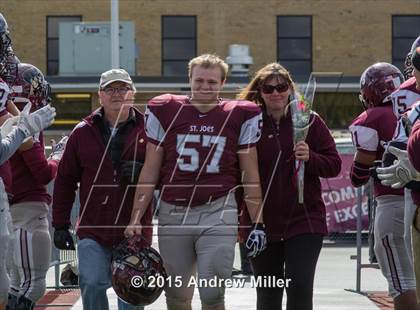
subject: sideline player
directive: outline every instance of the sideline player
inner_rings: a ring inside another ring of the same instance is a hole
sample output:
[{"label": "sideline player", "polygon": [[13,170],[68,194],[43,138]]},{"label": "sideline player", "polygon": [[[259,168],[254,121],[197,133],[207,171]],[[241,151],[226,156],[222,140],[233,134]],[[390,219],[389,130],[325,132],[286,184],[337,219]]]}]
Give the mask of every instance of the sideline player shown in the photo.
[{"label": "sideline player", "polygon": [[[402,143],[406,146],[408,138],[403,127],[405,120],[400,120],[406,111],[410,110],[414,103],[420,100],[420,66],[418,65],[419,69],[416,69],[413,63],[413,59],[417,62],[420,56],[416,51],[420,46],[420,35],[413,43],[409,52],[406,57],[404,73],[407,80],[395,91],[391,95],[394,113],[400,121],[394,134],[393,141],[398,143]],[[405,229],[405,237],[410,244],[411,242],[411,228],[414,216],[415,208],[412,198],[411,191],[412,186],[416,186],[413,182],[409,186],[404,189],[405,193],[405,211],[404,215]]]},{"label": "sideline player", "polygon": [[[351,171],[351,180],[353,185],[357,187],[367,183],[370,176],[370,169],[374,164],[374,160],[381,160],[384,152],[384,145],[391,140],[398,120],[393,113],[390,98],[390,94],[397,89],[404,80],[400,71],[393,65],[386,63],[377,63],[365,69],[360,80],[361,93],[360,97],[365,111],[356,118],[349,127],[352,134],[353,143],[357,149]],[[382,185],[376,178],[374,184],[374,196],[377,203],[374,227],[375,243],[374,248],[382,273],[388,281],[389,294],[394,300],[395,310],[417,309],[415,294],[415,284],[412,260],[409,250],[410,245],[406,244],[404,237],[404,191],[400,189],[393,189]]]},{"label": "sideline player", "polygon": [[[9,99],[11,90],[7,82],[13,81],[16,77],[16,70],[10,70],[16,68],[18,61],[17,57],[13,54],[12,43],[9,35],[8,26],[4,17],[0,12],[0,122],[1,128],[0,141],[0,217],[0,309],[3,310],[7,303],[10,281],[6,269],[6,265],[7,249],[9,244],[10,234],[12,230],[9,209],[9,196],[11,193],[12,182],[10,164],[8,160],[17,150],[22,144],[24,139],[28,138],[51,125],[54,119],[55,113],[55,109],[48,105],[32,114],[28,114],[32,104],[30,104],[26,107],[25,111],[13,117],[8,113],[17,112],[17,109]],[[32,140],[30,139],[24,144],[32,144]]]},{"label": "sideline player", "polygon": [[[12,258],[10,262],[10,269],[11,285],[8,303],[9,309],[32,309],[37,301],[43,296],[46,288],[45,278],[50,264],[51,243],[47,215],[51,198],[46,189],[46,185],[55,177],[59,159],[47,160],[45,156],[42,133],[32,136],[32,143],[23,145],[10,159],[12,178],[10,212],[13,223],[13,230],[10,254]],[[50,99],[50,90],[49,86],[40,70],[30,64],[19,63],[16,77],[11,86],[13,91],[10,96],[19,109],[28,102],[32,102],[32,109],[36,111],[49,103]]]},{"label": "sideline player", "polygon": [[[10,121],[14,121],[7,113],[6,109],[3,104],[6,101],[1,101],[0,116],[1,131],[5,133],[10,132],[3,137],[0,133],[1,144],[0,142],[0,236],[0,309],[3,309],[7,301],[10,282],[6,270],[6,256],[11,230],[11,220],[9,210],[9,199],[7,195],[11,193],[12,181],[12,175],[8,159],[14,154],[26,138],[37,133],[52,124],[55,114],[55,109],[48,106],[32,114],[21,113],[14,126],[9,126]],[[0,90],[7,91],[6,85],[0,80]],[[4,127],[8,127],[6,131]]]}]

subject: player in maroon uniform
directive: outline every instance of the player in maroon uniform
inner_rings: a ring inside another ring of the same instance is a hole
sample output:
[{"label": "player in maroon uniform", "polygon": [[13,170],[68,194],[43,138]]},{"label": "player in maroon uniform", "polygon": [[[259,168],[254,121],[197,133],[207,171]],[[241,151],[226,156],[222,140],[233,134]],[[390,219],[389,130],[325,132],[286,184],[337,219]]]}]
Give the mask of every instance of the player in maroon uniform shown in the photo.
[{"label": "player in maroon uniform", "polygon": [[399,88],[392,93],[391,97],[393,105],[393,110],[398,119],[406,110],[410,108],[412,104],[419,100],[420,100],[420,81],[420,75],[416,75],[418,76],[417,80],[415,76],[414,76],[405,81]]},{"label": "player in maroon uniform", "polygon": [[420,99],[420,71],[415,69],[415,67],[413,64],[413,59],[416,55],[416,51],[419,46],[420,48],[420,35],[413,43],[409,53],[408,53],[405,65],[405,69],[404,72],[406,77],[406,81],[395,91],[392,93],[391,97],[393,105],[394,114],[399,118],[412,104]]},{"label": "player in maroon uniform", "polygon": [[[313,282],[317,261],[322,245],[323,235],[327,234],[325,207],[321,195],[321,187],[319,177],[334,177],[340,172],[341,162],[332,137],[326,125],[316,113],[312,113],[307,138],[294,146],[291,110],[288,106],[291,95],[298,91],[288,71],[278,63],[272,63],[260,69],[250,83],[238,97],[241,99],[254,101],[262,107],[264,118],[261,138],[257,145],[259,160],[259,172],[261,177],[264,202],[263,216],[268,239],[267,250],[251,260],[255,276],[273,276],[283,279],[292,279],[287,288],[287,310],[312,310]],[[258,287],[257,292],[257,309],[282,309],[283,287],[271,288]],[[305,161],[304,194],[304,205],[298,204],[297,176],[295,169],[295,160]],[[241,218],[240,236],[242,240],[249,232],[247,226],[249,219],[246,213]]]},{"label": "player in maroon uniform", "polygon": [[[407,132],[407,135],[401,134],[397,137],[400,140],[394,140],[392,144],[386,150],[394,156],[392,164],[383,168],[377,168],[378,176],[383,184],[395,188],[407,187],[411,189],[412,203],[414,211],[409,224],[411,229],[412,244],[414,261],[414,268],[416,276],[417,300],[420,301],[420,214],[418,210],[420,203],[420,174],[418,171],[419,147],[420,117],[420,100],[416,104],[412,105],[412,109],[406,113],[405,129],[399,132]],[[406,144],[408,144],[407,150],[404,149]],[[407,213],[407,204],[405,211]]]},{"label": "player in maroon uniform", "polygon": [[[417,299],[420,303],[420,213],[419,209],[420,205],[420,190],[414,190],[413,188],[412,193],[413,201],[416,206],[416,212],[413,223],[412,235],[414,262],[416,278],[417,288]],[[420,127],[420,123],[418,120],[414,125],[411,134],[409,138],[408,143],[407,149],[408,157],[412,166],[411,173],[412,175],[417,177],[417,181],[420,181]]]},{"label": "player in maroon uniform", "polygon": [[[411,228],[411,234],[413,246],[414,266],[416,275],[417,289],[417,299],[420,300],[420,232],[420,219],[418,209],[420,202],[420,175],[410,162],[410,159],[414,164],[418,158],[418,153],[414,152],[418,147],[418,136],[420,113],[420,101],[411,105],[411,109],[404,114],[400,119],[393,143],[396,147],[388,147],[387,151],[397,158],[390,166],[377,169],[378,176],[383,184],[396,188],[404,187],[411,189],[411,193],[412,199],[411,204],[406,204],[406,208],[405,213],[410,212],[409,216],[405,218],[406,230]],[[417,47],[412,54],[411,61],[413,68],[412,72],[415,78],[420,82],[420,47]],[[409,144],[406,151],[404,145]]]},{"label": "player in maroon uniform", "polygon": [[[237,232],[237,209],[234,192],[241,180],[240,169],[248,208],[251,215],[253,228],[248,237],[248,247],[251,255],[255,256],[264,249],[265,237],[263,225],[260,219],[261,199],[256,149],[255,145],[260,136],[261,110],[254,104],[246,101],[226,100],[218,98],[226,78],[227,66],[218,56],[205,54],[191,60],[189,64],[189,73],[192,97],[167,94],[154,98],[149,102],[146,113],[146,126],[148,141],[145,163],[140,176],[130,225],[126,230],[126,235],[139,233],[138,221],[152,196],[153,190],[160,178],[161,192],[159,215],[159,247],[166,269],[172,280],[166,287],[167,309],[190,309],[194,286],[188,283],[197,270],[199,280],[216,278],[222,280],[231,276]],[[216,287],[200,286],[199,290],[203,309],[224,309],[224,285]],[[176,287],[176,276],[180,281],[181,287]]]},{"label": "player in maroon uniform", "polygon": [[[12,192],[12,171],[8,160],[17,150],[21,145],[25,138],[38,132],[51,124],[55,114],[55,110],[49,106],[43,108],[32,114],[21,113],[19,116],[13,117],[6,110],[14,104],[9,99],[10,89],[6,83],[4,83],[0,77],[0,122],[1,128],[0,141],[0,250],[0,309],[3,309],[7,301],[10,281],[6,271],[6,264],[7,252],[10,236],[12,231],[10,214],[9,209],[9,196]],[[25,110],[29,110],[30,106],[29,107]]]},{"label": "player in maroon uniform", "polygon": [[[409,53],[408,54],[406,60],[404,73],[407,79],[400,87],[391,94],[394,114],[396,115],[399,120],[399,124],[394,133],[393,141],[402,142],[406,145],[407,143],[408,137],[403,129],[403,127],[405,120],[401,120],[401,117],[405,111],[411,109],[414,103],[420,100],[420,71],[415,69],[413,63],[413,59],[420,56],[416,52],[416,50],[420,45],[420,35],[413,43]],[[415,206],[412,200],[411,189],[409,188],[405,188],[405,210],[404,214],[405,232],[405,237],[408,241],[406,242],[411,242],[411,228],[415,211]]]},{"label": "player in maroon uniform", "polygon": [[7,255],[10,236],[12,232],[12,223],[9,210],[9,201],[12,191],[12,173],[8,159],[13,155],[22,144],[25,138],[29,139],[23,146],[32,145],[32,139],[28,138],[52,124],[55,113],[54,108],[47,106],[37,111],[33,114],[29,114],[31,103],[26,107],[25,112],[21,113],[12,117],[9,112],[19,113],[17,109],[9,99],[11,90],[8,84],[17,77],[17,65],[19,62],[12,49],[12,42],[9,35],[8,25],[3,15],[0,12],[0,123],[1,127],[0,144],[0,244],[0,310],[5,309],[8,297],[10,281],[6,271],[6,256],[10,263],[10,256]]},{"label": "player in maroon uniform", "polygon": [[[356,118],[349,127],[352,134],[353,143],[357,149],[351,171],[351,180],[354,186],[358,187],[367,183],[369,179],[369,169],[374,165],[374,161],[382,159],[385,144],[391,140],[397,124],[397,119],[392,110],[390,95],[403,81],[403,76],[396,66],[386,63],[377,63],[364,70],[360,82],[361,93],[360,97],[365,111]],[[375,244],[374,249],[382,272],[388,282],[389,288],[389,294],[394,300],[395,309],[417,309],[415,294],[415,283],[412,260],[409,250],[411,246],[404,237],[404,191],[400,189],[393,189],[383,185],[375,178],[374,185],[374,195],[377,203],[374,227]]]},{"label": "player in maroon uniform", "polygon": [[[43,296],[46,288],[45,278],[50,262],[51,242],[49,233],[48,214],[48,206],[52,200],[45,187],[55,176],[59,160],[47,160],[45,156],[42,132],[32,137],[33,142],[20,148],[10,159],[12,175],[12,197],[10,201],[10,211],[14,228],[11,253],[13,258],[10,263],[11,286],[8,304],[10,308],[16,308],[23,307],[29,310]],[[11,97],[19,109],[31,101],[33,110],[37,110],[48,104],[50,99],[50,88],[41,71],[34,66],[29,64],[19,63],[16,78],[11,86],[13,90]]]}]

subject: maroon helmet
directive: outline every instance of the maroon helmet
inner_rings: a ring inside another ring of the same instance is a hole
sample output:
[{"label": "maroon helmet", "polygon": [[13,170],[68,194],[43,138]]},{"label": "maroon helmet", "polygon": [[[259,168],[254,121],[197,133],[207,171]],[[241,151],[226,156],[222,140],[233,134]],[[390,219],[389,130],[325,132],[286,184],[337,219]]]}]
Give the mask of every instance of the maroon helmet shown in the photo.
[{"label": "maroon helmet", "polygon": [[412,77],[413,68],[412,59],[412,55],[413,55],[416,48],[419,47],[420,47],[420,35],[413,43],[411,47],[410,52],[407,54],[404,65],[405,65],[404,71],[404,75],[406,79],[408,79]]},{"label": "maroon helmet", "polygon": [[10,97],[20,110],[26,103],[31,102],[33,109],[37,109],[48,104],[51,100],[50,94],[52,93],[49,85],[41,71],[36,67],[30,64],[22,63],[17,63],[17,74],[13,81],[9,85],[12,91]]},{"label": "maroon helmet", "polygon": [[167,277],[166,272],[163,266],[163,261],[159,253],[147,244],[142,237],[136,236],[125,240],[114,249],[111,267],[112,273],[112,285],[119,298],[132,305],[139,306],[146,306],[151,304],[159,297],[163,290]]},{"label": "maroon helmet", "polygon": [[384,105],[391,101],[390,100],[389,95],[401,85],[404,81],[404,77],[398,68],[391,64],[382,62],[370,66],[362,73],[360,81],[360,93],[359,97],[365,109],[371,108],[371,107]]}]

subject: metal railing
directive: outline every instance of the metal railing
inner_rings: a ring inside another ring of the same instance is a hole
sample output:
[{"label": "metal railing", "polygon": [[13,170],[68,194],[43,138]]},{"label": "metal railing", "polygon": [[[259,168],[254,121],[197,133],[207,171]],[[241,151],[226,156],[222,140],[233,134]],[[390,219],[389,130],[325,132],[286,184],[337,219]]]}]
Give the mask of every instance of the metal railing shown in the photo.
[{"label": "metal railing", "polygon": [[[362,187],[357,188],[357,221],[356,244],[356,255],[349,256],[351,260],[356,260],[356,286],[355,290],[347,289],[347,291],[350,291],[365,295],[367,294],[361,290],[361,283],[362,269],[366,268],[370,268],[379,269],[379,266],[377,262],[373,262],[376,258],[373,257],[374,253],[373,246],[374,246],[373,233],[373,227],[375,211],[375,202],[373,196],[373,179],[371,177],[368,188]],[[365,188],[368,197],[369,219],[369,237],[372,236],[372,238],[368,238],[369,250],[369,263],[363,263],[362,252],[362,210],[363,192]]]}]

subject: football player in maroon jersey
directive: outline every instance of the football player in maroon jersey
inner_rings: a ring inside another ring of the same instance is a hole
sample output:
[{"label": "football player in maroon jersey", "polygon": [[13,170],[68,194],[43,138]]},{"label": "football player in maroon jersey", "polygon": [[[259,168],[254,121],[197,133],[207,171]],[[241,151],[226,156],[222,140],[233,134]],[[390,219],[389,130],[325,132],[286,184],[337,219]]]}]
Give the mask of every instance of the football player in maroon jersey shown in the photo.
[{"label": "football player in maroon jersey", "polygon": [[[394,113],[399,120],[399,123],[394,134],[393,140],[405,143],[406,145],[408,138],[406,135],[405,130],[401,130],[404,120],[400,120],[403,113],[411,109],[414,103],[420,100],[420,71],[414,67],[413,62],[419,61],[415,59],[420,59],[420,54],[415,51],[420,47],[420,35],[413,43],[409,53],[406,58],[404,74],[405,74],[407,80],[395,91],[391,95]],[[404,217],[405,229],[405,238],[411,240],[411,228],[415,210],[415,206],[412,201],[411,188],[405,187],[405,197],[406,201]]]},{"label": "football player in maroon jersey", "polygon": [[[406,238],[412,239],[412,244],[414,260],[414,266],[416,277],[417,299],[420,300],[420,232],[420,222],[419,213],[417,210],[420,203],[420,175],[409,161],[409,156],[414,165],[417,158],[414,154],[419,154],[414,152],[417,148],[418,134],[420,114],[420,100],[414,103],[410,103],[410,110],[405,113],[400,119],[392,141],[390,145],[394,145],[399,148],[388,147],[387,151],[395,156],[390,166],[382,168],[377,168],[378,176],[383,184],[395,188],[405,187],[406,194],[405,217]],[[410,63],[413,67],[414,82],[420,81],[420,47],[417,47],[411,54]],[[408,143],[411,140],[410,149],[411,156],[408,153],[408,146],[406,152],[405,147]],[[407,194],[407,190],[411,190],[411,198]],[[400,92],[398,90],[394,93]]]},{"label": "football player in maroon jersey", "polygon": [[[402,73],[393,65],[386,63],[377,63],[365,69],[360,80],[360,87],[361,91],[360,98],[365,109],[352,123],[349,128],[352,134],[353,143],[357,149],[351,171],[351,180],[354,186],[362,186],[368,182],[370,175],[370,168],[374,165],[374,161],[383,159],[384,147],[392,138],[397,124],[397,119],[392,111],[391,93],[395,91],[404,81]],[[376,177],[374,183],[374,196],[377,203],[374,225],[375,242],[374,247],[380,268],[388,282],[389,294],[394,300],[395,309],[418,309],[415,294],[415,282],[412,258],[410,252],[411,245],[404,235],[404,224],[405,202],[403,189],[395,189],[382,185]]]},{"label": "football player in maroon jersey", "polygon": [[[316,265],[322,245],[323,236],[327,234],[326,213],[321,193],[320,177],[336,177],[341,170],[341,161],[329,130],[320,116],[311,112],[310,125],[306,139],[294,145],[293,138],[294,129],[289,105],[292,95],[296,94],[297,89],[288,71],[278,63],[272,63],[260,69],[246,88],[240,93],[239,98],[253,101],[262,107],[263,113],[262,137],[257,144],[259,163],[259,172],[261,176],[264,206],[263,215],[268,241],[266,250],[251,260],[254,276],[274,276],[278,278],[291,280],[290,285],[286,286],[288,310],[312,310],[313,284]],[[257,287],[257,309],[282,309],[284,287],[272,288]],[[295,160],[302,160],[305,166],[304,189],[304,204],[299,204]],[[249,233],[247,226],[249,219],[246,213],[240,218],[241,223],[240,236],[244,239]]]},{"label": "football player in maroon jersey", "polygon": [[[17,150],[28,136],[35,134],[52,124],[55,113],[54,108],[48,106],[32,114],[21,113],[19,116],[13,117],[6,111],[12,106],[17,109],[9,99],[10,89],[6,83],[0,78],[0,123],[1,127],[0,144],[0,250],[0,309],[3,310],[7,301],[10,282],[6,269],[6,263],[9,241],[12,230],[12,222],[9,211],[9,194],[11,198],[12,186],[12,171],[8,160]],[[23,121],[24,117],[28,120]],[[30,106],[25,110],[29,110]]]},{"label": "football player in maroon jersey", "polygon": [[[10,265],[11,286],[8,303],[9,308],[20,308],[31,309],[44,294],[46,287],[45,277],[49,268],[51,245],[47,215],[48,215],[48,206],[51,201],[51,197],[47,192],[46,186],[55,176],[59,160],[46,161],[44,149],[42,132],[33,136],[31,144],[22,146],[10,159],[12,175],[12,181],[10,205],[10,211],[13,223],[13,230],[10,255],[14,255]],[[28,103],[32,103],[32,109],[35,111],[50,103],[50,88],[41,71],[31,64],[19,63],[16,77],[11,85],[12,92],[10,96],[19,109]]]},{"label": "football player in maroon jersey", "polygon": [[408,53],[405,64],[405,68],[404,72],[406,76],[406,80],[397,90],[392,93],[391,97],[393,105],[393,110],[395,115],[399,118],[404,112],[410,108],[412,104],[420,99],[420,71],[416,69],[413,63],[413,60],[416,55],[416,51],[420,46],[420,35],[413,43],[409,53]]},{"label": "football player in maroon jersey", "polygon": [[[29,114],[31,104],[27,105],[25,111],[18,116],[19,112],[14,104],[9,100],[12,90],[9,84],[17,77],[17,64],[20,62],[14,54],[12,47],[12,41],[9,34],[8,24],[4,17],[0,12],[0,121],[1,127],[0,164],[0,249],[0,310],[5,308],[8,298],[10,281],[5,269],[6,257],[8,262],[12,261],[8,255],[8,248],[10,236],[12,233],[12,224],[9,211],[9,203],[8,198],[12,197],[12,172],[10,164],[8,160],[20,147],[32,146],[33,142],[31,136],[35,134],[52,124],[55,113],[55,109],[49,106],[44,107],[33,114]],[[22,144],[25,138],[27,140]],[[13,118],[11,114],[15,115]]]},{"label": "football player in maroon jersey", "polygon": [[[248,101],[225,100],[218,97],[226,79],[228,67],[218,56],[205,54],[191,60],[189,64],[189,74],[191,89],[191,96],[180,96],[167,94],[153,98],[148,104],[145,117],[148,140],[145,163],[139,179],[131,222],[125,232],[127,236],[140,233],[138,224],[158,182],[161,187],[158,234],[160,251],[168,274],[171,278],[166,288],[167,309],[190,309],[194,288],[189,282],[197,271],[199,281],[212,279],[223,280],[231,276],[237,232],[238,219],[235,192],[241,181],[244,185],[245,199],[252,221],[252,229],[247,237],[249,256],[257,256],[265,248],[265,235],[261,215],[261,193],[257,160],[256,143],[260,137],[261,112],[258,106]],[[224,284],[215,287],[199,286],[202,309],[224,310]]]},{"label": "football player in maroon jersey", "polygon": [[[408,133],[404,128],[406,124],[406,117],[402,115],[407,114],[409,110],[412,110],[414,104],[420,100],[420,71],[415,69],[412,61],[416,62],[416,59],[420,59],[419,54],[415,52],[420,46],[420,35],[413,43],[406,58],[405,65],[404,74],[407,80],[396,90],[391,95],[394,113],[399,120],[390,145],[398,144],[398,147],[405,150],[408,139]],[[417,186],[415,183],[411,183],[404,188],[405,195],[404,228],[404,234],[407,244],[411,243],[413,232],[412,225],[416,208],[412,198],[413,186]],[[391,175],[386,167],[384,167],[377,170],[379,178],[383,179],[385,178],[390,180],[383,180],[382,183],[389,186],[393,181]],[[387,164],[392,164],[392,162],[388,162]],[[387,153],[389,148],[387,148],[386,153]],[[409,250],[411,253],[411,248]]]},{"label": "football player in maroon jersey", "polygon": [[[386,152],[392,155],[391,164],[385,167],[376,169],[379,178],[383,184],[395,188],[401,188],[403,187],[411,189],[411,197],[410,204],[407,204],[407,192],[406,197],[405,213],[410,212],[410,221],[404,223],[410,230],[411,234],[409,236],[412,241],[414,263],[414,267],[416,278],[417,300],[420,300],[420,263],[420,218],[418,210],[420,203],[420,174],[418,171],[418,159],[419,137],[420,101],[419,101],[411,106],[411,110],[406,113],[399,121],[400,133],[390,144],[387,148]],[[406,150],[407,143],[409,145]]]},{"label": "football player in maroon jersey", "polygon": [[[420,190],[412,190],[413,201],[416,206],[416,213],[414,218],[412,232],[412,236],[415,273],[416,274],[417,292],[417,299],[420,303],[420,213],[419,209],[420,205]],[[408,143],[407,149],[408,157],[410,161],[411,165],[411,169],[410,174],[414,177],[411,179],[417,179],[417,181],[420,181],[420,138],[420,123],[418,120],[414,125],[409,138]]]}]

